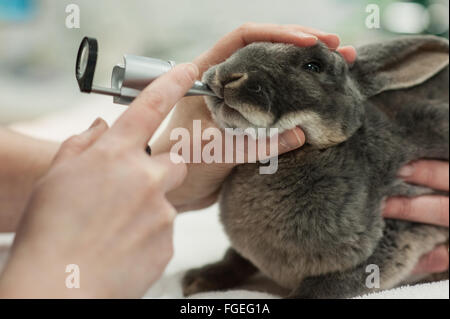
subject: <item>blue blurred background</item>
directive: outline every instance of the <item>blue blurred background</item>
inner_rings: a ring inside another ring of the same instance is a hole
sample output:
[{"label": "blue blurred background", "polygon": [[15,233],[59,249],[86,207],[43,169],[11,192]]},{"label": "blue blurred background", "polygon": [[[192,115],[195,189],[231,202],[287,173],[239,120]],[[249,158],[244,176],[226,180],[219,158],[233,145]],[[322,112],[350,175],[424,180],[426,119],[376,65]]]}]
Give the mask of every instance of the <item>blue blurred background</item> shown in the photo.
[{"label": "blue blurred background", "polygon": [[[144,55],[173,60],[178,62],[189,61],[213,45],[221,36],[247,21],[286,24],[291,23],[309,26],[339,34],[344,44],[362,44],[403,34],[431,33],[448,37],[449,21],[447,0],[402,1],[384,0],[276,0],[131,0],[127,1],[109,0],[57,0],[0,0],[0,124],[31,119],[50,113],[77,107],[90,97],[80,94],[74,76],[74,66],[77,48],[82,37],[86,35],[97,37],[100,44],[99,63],[96,74],[96,83],[108,85],[112,65],[121,62],[121,56],[125,53]],[[66,6],[73,3],[79,5],[81,17],[81,29],[68,29],[65,24],[66,16]],[[381,18],[379,30],[367,28],[365,21],[368,15],[365,8],[369,4],[379,5]]]}]

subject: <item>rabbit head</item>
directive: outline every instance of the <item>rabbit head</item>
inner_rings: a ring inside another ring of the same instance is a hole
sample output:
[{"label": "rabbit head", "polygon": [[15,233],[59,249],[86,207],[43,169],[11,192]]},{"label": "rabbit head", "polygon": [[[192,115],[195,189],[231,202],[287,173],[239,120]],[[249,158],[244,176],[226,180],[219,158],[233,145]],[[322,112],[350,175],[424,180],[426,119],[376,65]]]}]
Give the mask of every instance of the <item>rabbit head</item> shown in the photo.
[{"label": "rabbit head", "polygon": [[280,132],[299,126],[304,130],[309,144],[322,148],[338,144],[349,138],[363,123],[365,111],[365,100],[384,91],[413,87],[426,81],[447,66],[449,60],[447,40],[432,36],[404,37],[403,38],[372,45],[365,46],[358,50],[358,57],[353,65],[349,65],[338,52],[329,50],[322,42],[310,47],[299,47],[292,45],[259,42],[251,44],[239,50],[224,62],[210,68],[203,76],[203,81],[207,83],[218,97],[204,97],[213,117],[220,126],[234,128],[278,128]]}]

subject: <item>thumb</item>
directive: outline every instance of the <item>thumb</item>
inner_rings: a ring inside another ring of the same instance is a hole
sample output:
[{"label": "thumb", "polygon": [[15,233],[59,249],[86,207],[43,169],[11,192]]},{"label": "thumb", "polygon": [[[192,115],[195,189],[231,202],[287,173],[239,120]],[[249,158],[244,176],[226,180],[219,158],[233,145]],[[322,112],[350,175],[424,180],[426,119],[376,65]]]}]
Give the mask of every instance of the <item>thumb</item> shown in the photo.
[{"label": "thumb", "polygon": [[287,131],[283,132],[279,137],[278,144],[279,142],[278,150],[279,155],[296,149],[304,145],[306,141],[306,138],[304,133],[303,130],[298,127],[295,127],[294,129]]},{"label": "thumb", "polygon": [[[292,129],[284,132],[279,135],[274,139],[270,137],[265,138],[265,144],[263,141],[262,146],[259,142],[255,144],[256,149],[252,149],[248,146],[249,144],[247,139],[243,145],[241,143],[242,149],[236,149],[236,153],[243,154],[245,163],[257,161],[262,161],[274,156],[277,156],[294,150],[304,145],[306,138],[304,133],[302,129],[298,127]],[[234,162],[233,167],[241,163],[239,162]],[[263,148],[262,153],[260,149],[261,146]]]},{"label": "thumb", "polygon": [[82,133],[78,135],[73,136],[63,142],[59,150],[54,159],[53,163],[57,163],[69,158],[71,158],[81,153],[88,148],[97,140],[99,139],[108,128],[108,124],[102,119],[98,117],[87,130]]}]

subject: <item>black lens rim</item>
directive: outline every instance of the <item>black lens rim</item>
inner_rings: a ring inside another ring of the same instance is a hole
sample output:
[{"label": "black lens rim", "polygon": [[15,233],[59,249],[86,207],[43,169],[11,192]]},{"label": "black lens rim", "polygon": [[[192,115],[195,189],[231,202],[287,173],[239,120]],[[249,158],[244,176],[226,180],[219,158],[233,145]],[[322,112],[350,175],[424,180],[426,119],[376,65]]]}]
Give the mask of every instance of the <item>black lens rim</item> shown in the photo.
[{"label": "black lens rim", "polygon": [[[78,51],[76,64],[75,66],[75,70],[76,78],[81,92],[91,93],[93,81],[97,60],[98,52],[98,43],[96,39],[88,37],[84,37],[81,43]],[[78,71],[81,62],[81,58],[83,50],[86,45],[88,46],[89,50],[88,58],[86,68],[84,72],[81,77]]]}]

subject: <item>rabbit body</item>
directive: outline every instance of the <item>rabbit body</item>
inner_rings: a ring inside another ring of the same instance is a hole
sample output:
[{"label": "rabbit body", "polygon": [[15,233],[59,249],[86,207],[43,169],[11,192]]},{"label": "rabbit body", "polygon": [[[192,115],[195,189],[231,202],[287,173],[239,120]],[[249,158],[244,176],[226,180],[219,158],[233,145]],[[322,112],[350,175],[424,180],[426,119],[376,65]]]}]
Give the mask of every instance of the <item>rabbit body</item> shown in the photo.
[{"label": "rabbit body", "polygon": [[[420,257],[438,244],[448,241],[449,233],[447,228],[382,218],[381,214],[383,201],[390,196],[413,196],[436,193],[433,190],[404,183],[397,176],[399,169],[409,162],[425,158],[449,161],[448,41],[431,39],[438,42],[444,56],[447,45],[447,64],[434,69],[433,74],[420,83],[395,85],[385,89],[374,81],[361,88],[351,98],[365,112],[355,115],[337,110],[346,117],[343,121],[345,127],[337,129],[332,120],[321,126],[323,133],[314,131],[314,125],[320,127],[321,121],[305,123],[305,134],[313,143],[279,157],[278,170],[275,174],[263,175],[259,173],[260,164],[245,164],[236,167],[224,183],[220,199],[220,217],[232,246],[223,261],[189,272],[184,280],[185,294],[207,290],[231,288],[258,271],[291,291],[289,296],[295,298],[342,298],[394,287],[407,280]],[[358,70],[358,60],[351,74],[358,83],[365,82],[358,77],[364,72]],[[304,110],[283,111],[294,118]],[[373,284],[371,274],[379,271],[379,280]],[[366,47],[359,50],[362,56],[374,47]],[[322,119],[327,117],[322,110],[315,112]],[[326,142],[317,136],[322,134],[327,136]],[[240,273],[233,276],[227,269]],[[432,50],[426,46],[421,52]],[[278,114],[273,117],[281,118],[284,114]],[[397,83],[399,76],[390,83]],[[421,37],[427,43],[429,37]]]}]

